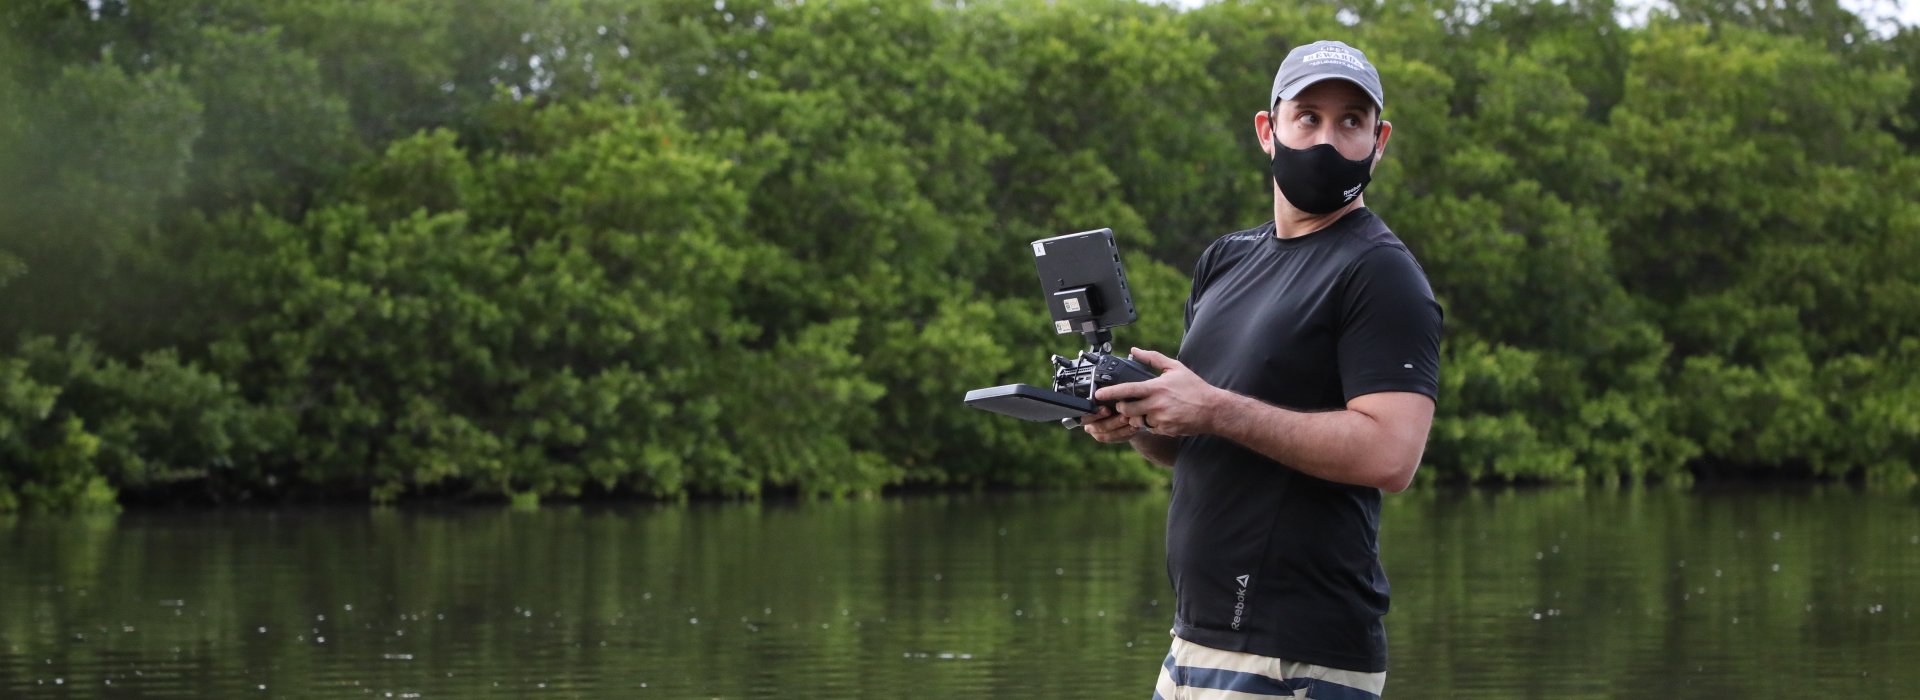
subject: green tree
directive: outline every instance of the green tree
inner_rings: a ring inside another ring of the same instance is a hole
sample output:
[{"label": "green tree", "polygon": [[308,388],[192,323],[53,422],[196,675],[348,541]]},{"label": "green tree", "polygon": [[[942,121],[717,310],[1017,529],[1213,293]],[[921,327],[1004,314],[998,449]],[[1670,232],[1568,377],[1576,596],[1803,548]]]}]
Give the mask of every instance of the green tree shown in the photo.
[{"label": "green tree", "polygon": [[1920,435],[1915,337],[1920,334],[1920,159],[1915,159],[1915,31],[1884,33],[1833,3],[1675,3],[1642,25],[1621,23],[1616,2],[1216,2],[1187,10],[1121,0],[980,3],[571,0],[549,3],[33,0],[0,9],[0,348],[0,509],[111,501],[115,492],[219,498],[441,494],[504,497],[862,492],[898,485],[1154,484],[1165,478],[1128,452],[961,406],[968,388],[1048,380],[1047,355],[1081,349],[1047,325],[1025,244],[1099,226],[1117,231],[1141,319],[1117,333],[1121,346],[1177,348],[1188,269],[1207,242],[1270,217],[1271,183],[1250,126],[1280,57],[1294,44],[1334,35],[1366,48],[1385,76],[1395,136],[1368,197],[1421,259],[1448,314],[1441,401],[1424,473],[1441,480],[1689,479],[1695,473],[1785,473],[1911,483]]}]

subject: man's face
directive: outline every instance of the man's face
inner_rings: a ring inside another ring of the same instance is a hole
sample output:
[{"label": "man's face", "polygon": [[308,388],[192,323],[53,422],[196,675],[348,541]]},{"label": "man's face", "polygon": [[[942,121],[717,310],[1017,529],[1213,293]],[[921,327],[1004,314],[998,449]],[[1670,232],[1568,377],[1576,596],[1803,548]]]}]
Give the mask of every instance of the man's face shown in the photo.
[{"label": "man's face", "polygon": [[1307,88],[1290,100],[1283,100],[1276,106],[1272,119],[1272,128],[1278,141],[1289,148],[1304,149],[1324,143],[1331,144],[1348,160],[1365,159],[1376,147],[1378,140],[1375,135],[1378,118],[1371,100],[1361,88],[1346,80],[1323,80]]}]

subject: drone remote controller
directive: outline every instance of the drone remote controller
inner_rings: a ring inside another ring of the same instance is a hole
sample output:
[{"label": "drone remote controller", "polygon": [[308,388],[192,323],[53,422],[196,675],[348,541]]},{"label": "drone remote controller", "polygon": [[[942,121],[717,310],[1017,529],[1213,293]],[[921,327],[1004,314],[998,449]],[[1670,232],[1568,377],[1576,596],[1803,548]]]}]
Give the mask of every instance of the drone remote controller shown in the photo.
[{"label": "drone remote controller", "polygon": [[965,399],[967,405],[1031,421],[1058,421],[1068,427],[1078,426],[1081,418],[1102,406],[1093,397],[1100,387],[1153,379],[1158,373],[1128,357],[1111,355],[1111,327],[1132,322],[1137,316],[1111,229],[1100,229],[1032,242],[1036,265],[1056,333],[1081,333],[1090,347],[1073,358],[1053,356],[1055,369],[1052,390],[1024,384],[1014,384],[969,391]]}]

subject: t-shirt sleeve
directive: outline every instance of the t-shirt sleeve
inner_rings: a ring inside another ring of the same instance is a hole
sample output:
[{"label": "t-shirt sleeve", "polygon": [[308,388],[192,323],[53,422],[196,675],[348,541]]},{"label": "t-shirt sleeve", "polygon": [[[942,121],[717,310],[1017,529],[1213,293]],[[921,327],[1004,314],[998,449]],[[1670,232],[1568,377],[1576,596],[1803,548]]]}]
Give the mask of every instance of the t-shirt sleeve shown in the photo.
[{"label": "t-shirt sleeve", "polygon": [[1383,245],[1363,253],[1355,262],[1346,281],[1342,302],[1342,326],[1337,349],[1340,376],[1346,401],[1365,394],[1390,391],[1415,392],[1437,399],[1442,311],[1421,268],[1408,251],[1400,247]]}]

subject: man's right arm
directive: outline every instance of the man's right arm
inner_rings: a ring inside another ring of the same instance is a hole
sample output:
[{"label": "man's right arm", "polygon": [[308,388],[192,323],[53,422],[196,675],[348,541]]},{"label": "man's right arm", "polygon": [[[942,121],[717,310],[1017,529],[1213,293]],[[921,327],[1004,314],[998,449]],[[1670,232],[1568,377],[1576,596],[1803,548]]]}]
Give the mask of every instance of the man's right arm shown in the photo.
[{"label": "man's right arm", "polygon": [[1162,467],[1171,469],[1176,461],[1178,452],[1178,438],[1163,436],[1147,432],[1140,432],[1128,442],[1140,454],[1149,461]]},{"label": "man's right arm", "polygon": [[1110,407],[1103,406],[1094,413],[1082,419],[1081,427],[1097,440],[1104,443],[1126,442],[1151,463],[1172,469],[1177,457],[1179,443],[1177,438],[1160,435],[1135,427],[1128,422],[1127,417],[1116,412]]}]

